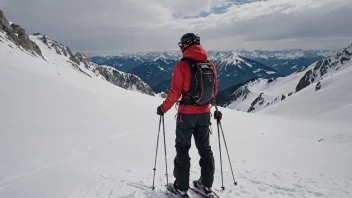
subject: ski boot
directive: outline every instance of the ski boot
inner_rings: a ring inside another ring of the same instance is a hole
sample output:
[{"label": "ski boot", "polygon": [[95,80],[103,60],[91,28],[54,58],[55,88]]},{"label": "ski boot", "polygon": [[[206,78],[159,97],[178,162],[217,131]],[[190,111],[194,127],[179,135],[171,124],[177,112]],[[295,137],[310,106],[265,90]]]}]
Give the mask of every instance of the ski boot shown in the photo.
[{"label": "ski boot", "polygon": [[214,193],[211,188],[204,186],[202,182],[202,178],[201,178],[198,180],[193,181],[193,184],[196,189],[200,190],[200,192],[204,194],[207,198],[219,198],[219,196]]},{"label": "ski boot", "polygon": [[188,191],[183,191],[179,189],[178,188],[178,183],[177,185],[176,181],[173,183],[169,183],[167,186],[167,190],[172,194],[181,198],[190,198],[187,192]]}]

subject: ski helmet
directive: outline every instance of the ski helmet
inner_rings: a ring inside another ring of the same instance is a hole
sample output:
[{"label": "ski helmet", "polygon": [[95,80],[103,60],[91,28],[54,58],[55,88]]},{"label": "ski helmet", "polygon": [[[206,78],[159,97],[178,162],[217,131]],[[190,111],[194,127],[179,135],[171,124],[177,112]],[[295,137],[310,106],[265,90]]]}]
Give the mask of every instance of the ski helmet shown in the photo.
[{"label": "ski helmet", "polygon": [[200,38],[198,34],[192,33],[188,33],[184,35],[181,38],[179,43],[178,44],[182,51],[183,52],[189,47],[194,44],[200,44]]}]

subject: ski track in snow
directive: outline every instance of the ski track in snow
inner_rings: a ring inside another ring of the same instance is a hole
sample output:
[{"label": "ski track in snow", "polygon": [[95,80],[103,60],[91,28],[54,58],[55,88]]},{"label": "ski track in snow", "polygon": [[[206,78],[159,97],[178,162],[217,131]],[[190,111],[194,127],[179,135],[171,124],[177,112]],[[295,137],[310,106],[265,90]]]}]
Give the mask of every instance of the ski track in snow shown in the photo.
[{"label": "ski track in snow", "polygon": [[[330,181],[325,181],[320,187],[318,182],[310,178],[302,178],[298,176],[296,172],[290,173],[283,173],[279,172],[273,173],[266,171],[247,170],[236,174],[236,176],[240,182],[239,187],[231,186],[231,181],[227,180],[225,187],[225,191],[221,190],[220,186],[213,188],[221,197],[232,197],[234,196],[245,197],[313,197],[311,196],[319,197],[332,197],[339,194],[339,197],[349,197],[351,194],[351,189],[347,190],[340,189],[338,186],[344,183],[347,189],[351,187],[351,181],[346,181],[331,178]],[[97,192],[96,196],[101,197],[113,196],[122,197],[165,197],[163,189],[164,188],[161,184],[155,191],[151,190],[149,185],[141,181],[141,182],[120,181],[122,188],[119,190],[114,188],[108,187],[109,181],[118,181],[111,176],[107,177],[103,177],[102,185],[95,191]],[[79,188],[74,189],[70,196],[87,196],[88,189],[82,189],[82,186]],[[225,171],[225,175],[230,176],[231,173]],[[126,190],[126,193],[114,193],[117,192]],[[196,195],[190,192],[191,197],[197,197]],[[328,182],[336,185],[333,188]],[[133,191],[135,193],[127,193]],[[159,180],[163,180],[161,177]],[[260,196],[256,195],[261,194]]]},{"label": "ski track in snow", "polygon": [[131,132],[125,132],[123,133],[117,134],[113,137],[108,138],[104,141],[99,142],[87,148],[85,151],[79,152],[71,156],[58,161],[51,164],[45,165],[32,171],[22,174],[17,175],[9,176],[5,179],[1,181],[0,182],[0,186],[4,184],[6,185],[2,187],[1,186],[0,191],[6,188],[7,187],[13,185],[11,184],[5,184],[7,183],[12,183],[17,181],[15,180],[20,180],[25,178],[26,177],[43,171],[54,167],[60,164],[84,155],[91,150],[102,145],[102,144],[112,140],[122,138],[127,135],[131,134]]}]

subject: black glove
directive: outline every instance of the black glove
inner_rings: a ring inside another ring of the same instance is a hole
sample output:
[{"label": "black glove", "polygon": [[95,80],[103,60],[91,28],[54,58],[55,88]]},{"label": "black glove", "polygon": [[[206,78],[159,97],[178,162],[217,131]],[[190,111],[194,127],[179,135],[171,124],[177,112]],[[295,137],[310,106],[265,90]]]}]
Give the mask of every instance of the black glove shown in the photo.
[{"label": "black glove", "polygon": [[160,106],[158,106],[157,110],[157,114],[161,116],[165,115],[164,114],[164,112],[162,110],[161,104]]},{"label": "black glove", "polygon": [[217,119],[215,120],[220,121],[222,118],[222,113],[219,111],[215,111],[214,114],[214,119]]}]

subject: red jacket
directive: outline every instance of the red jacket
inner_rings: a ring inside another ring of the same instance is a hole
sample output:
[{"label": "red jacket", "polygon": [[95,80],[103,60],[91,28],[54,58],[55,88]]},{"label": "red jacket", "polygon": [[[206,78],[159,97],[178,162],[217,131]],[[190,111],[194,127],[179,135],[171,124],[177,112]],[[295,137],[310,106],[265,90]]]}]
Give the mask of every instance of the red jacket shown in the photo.
[{"label": "red jacket", "polygon": [[[190,90],[191,77],[191,73],[189,65],[185,61],[180,61],[175,67],[172,77],[171,85],[171,89],[168,95],[162,105],[162,110],[165,114],[181,97],[188,97],[181,93],[186,93]],[[192,45],[183,53],[183,57],[188,57],[194,59],[192,60],[204,61],[208,59],[208,55],[204,49],[201,45]],[[178,113],[189,114],[197,114],[210,112],[210,105],[204,105],[200,106],[192,105],[180,105],[178,109]],[[213,63],[212,64],[215,76],[215,83],[214,98],[217,93],[218,89],[217,73],[216,69]]]}]

